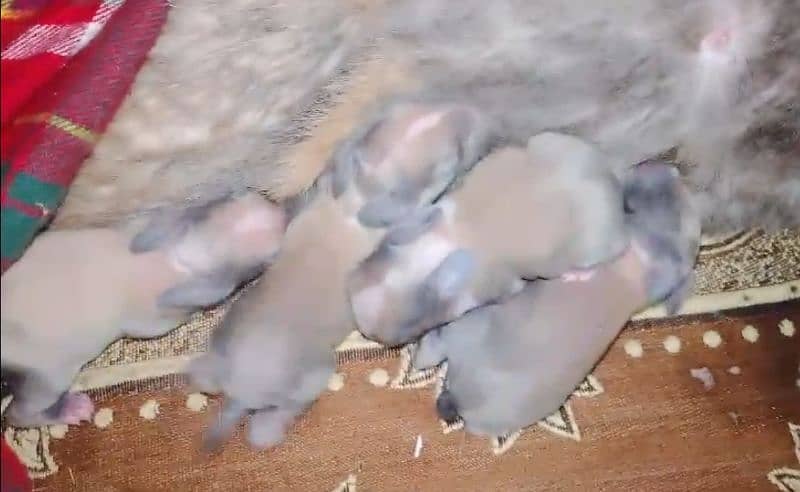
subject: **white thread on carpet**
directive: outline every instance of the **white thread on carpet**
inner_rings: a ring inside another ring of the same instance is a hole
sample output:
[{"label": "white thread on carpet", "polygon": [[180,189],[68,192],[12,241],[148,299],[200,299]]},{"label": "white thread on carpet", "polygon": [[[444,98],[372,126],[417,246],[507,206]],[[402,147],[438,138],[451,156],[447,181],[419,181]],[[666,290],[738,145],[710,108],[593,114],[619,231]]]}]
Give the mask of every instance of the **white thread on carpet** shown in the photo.
[{"label": "white thread on carpet", "polygon": [[415,446],[413,452],[413,457],[418,459],[421,454],[422,449],[423,445],[422,437],[423,436],[419,435],[416,437]]},{"label": "white thread on carpet", "polygon": [[354,474],[350,474],[347,479],[334,489],[332,492],[356,492],[356,485],[357,487],[356,477]]},{"label": "white thread on carpet", "polygon": [[728,369],[728,373],[729,373],[732,375],[740,375],[741,373],[741,368],[738,366],[732,366]]}]

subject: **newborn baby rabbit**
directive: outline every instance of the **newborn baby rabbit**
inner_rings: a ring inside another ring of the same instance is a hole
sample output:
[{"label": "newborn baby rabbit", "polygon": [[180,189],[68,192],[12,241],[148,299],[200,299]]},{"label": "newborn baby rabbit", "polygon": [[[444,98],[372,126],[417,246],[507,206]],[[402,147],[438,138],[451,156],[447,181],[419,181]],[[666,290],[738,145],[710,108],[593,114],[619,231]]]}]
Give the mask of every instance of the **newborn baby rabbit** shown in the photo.
[{"label": "newborn baby rabbit", "polygon": [[109,344],[121,337],[148,338],[162,335],[182,322],[194,311],[221,301],[242,283],[256,276],[278,251],[286,223],[283,210],[254,193],[247,192],[179,210],[158,211],[145,225],[135,220],[119,228],[102,228],[43,232],[32,244],[23,258],[4,274],[1,281],[2,325],[2,372],[15,396],[5,415],[11,425],[23,427],[61,423],[76,424],[91,417],[94,407],[86,394],[67,392],[71,382],[82,366],[96,356]]},{"label": "newborn baby rabbit", "polygon": [[503,303],[480,308],[422,338],[413,363],[418,367],[429,367],[447,359],[446,380],[436,405],[439,415],[447,422],[461,415],[468,432],[496,437],[519,429],[553,414],[602,356],[623,326],[636,311],[666,298],[669,312],[675,312],[691,285],[691,272],[699,246],[700,227],[698,218],[688,204],[687,194],[674,167],[657,162],[646,162],[634,168],[625,182],[626,221],[631,233],[631,244],[621,256],[597,268],[593,277],[583,282],[568,282],[561,279],[535,281],[526,284],[523,290]]},{"label": "newborn baby rabbit", "polygon": [[222,393],[226,398],[220,415],[205,438],[205,449],[215,450],[245,414],[249,414],[248,441],[257,448],[280,444],[290,423],[322,393],[335,368],[335,348],[354,328],[345,292],[346,275],[373,250],[383,233],[380,225],[389,224],[420,204],[431,203],[456,176],[464,172],[479,159],[491,133],[481,115],[466,106],[441,104],[406,103],[392,107],[362,133],[343,143],[334,156],[328,170],[319,177],[311,198],[288,226],[281,254],[268,275],[241,296],[212,337],[210,351],[192,363],[189,371],[195,388],[208,393]]},{"label": "newborn baby rabbit", "polygon": [[509,296],[523,287],[523,280],[573,274],[575,269],[587,269],[622,253],[628,242],[624,226],[621,188],[609,167],[609,158],[584,141],[564,134],[543,133],[531,138],[526,149],[509,147],[498,150],[486,157],[464,180],[461,186],[441,199],[437,205],[421,211],[388,232],[380,247],[352,273],[348,284],[354,316],[360,331],[367,337],[388,345],[400,345],[414,340],[432,328],[453,320],[472,308]]}]

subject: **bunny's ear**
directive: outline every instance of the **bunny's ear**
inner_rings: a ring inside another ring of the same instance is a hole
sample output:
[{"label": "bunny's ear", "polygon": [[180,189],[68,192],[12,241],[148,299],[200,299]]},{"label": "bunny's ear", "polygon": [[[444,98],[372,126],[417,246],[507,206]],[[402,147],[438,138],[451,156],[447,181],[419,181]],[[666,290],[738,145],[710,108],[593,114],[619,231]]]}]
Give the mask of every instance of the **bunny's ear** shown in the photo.
[{"label": "bunny's ear", "polygon": [[383,194],[367,202],[358,212],[358,220],[364,226],[370,228],[381,228],[388,227],[409,215],[414,208],[414,201],[407,200],[403,200],[389,194]]},{"label": "bunny's ear", "polygon": [[236,280],[227,272],[221,271],[206,275],[197,276],[164,291],[158,298],[157,303],[160,308],[174,308],[191,310],[203,308],[217,304],[233,293],[237,286]]},{"label": "bunny's ear", "polygon": [[180,214],[173,212],[159,212],[156,216],[152,217],[142,230],[134,236],[129,245],[129,251],[134,254],[140,254],[156,250],[183,237],[189,229],[190,225]]},{"label": "bunny's ear", "polygon": [[134,254],[139,254],[159,249],[167,244],[180,240],[189,230],[192,226],[206,220],[211,209],[230,199],[230,194],[201,203],[181,208],[167,209],[156,211],[141,231],[134,236],[129,245],[129,251]]},{"label": "bunny's ear", "polygon": [[371,202],[362,210],[361,219],[364,223],[385,225],[421,203],[429,203],[445,189],[452,181],[475,163],[490,144],[491,134],[486,118],[476,109],[466,105],[413,102],[394,102],[380,112],[335,151],[331,168],[331,184],[334,197],[338,197],[355,182],[362,187],[370,187]]},{"label": "bunny's ear", "polygon": [[439,221],[442,217],[442,210],[437,206],[429,206],[415,212],[405,219],[402,220],[388,231],[385,237],[386,244],[393,246],[397,246],[410,243],[414,241],[422,235],[432,229]]}]

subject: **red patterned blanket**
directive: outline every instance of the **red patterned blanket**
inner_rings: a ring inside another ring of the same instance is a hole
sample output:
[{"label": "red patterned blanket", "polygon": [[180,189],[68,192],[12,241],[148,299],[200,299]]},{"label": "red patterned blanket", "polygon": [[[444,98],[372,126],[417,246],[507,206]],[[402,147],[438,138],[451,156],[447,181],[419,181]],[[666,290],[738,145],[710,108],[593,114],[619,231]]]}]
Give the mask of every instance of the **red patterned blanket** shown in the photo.
[{"label": "red patterned blanket", "polygon": [[2,208],[1,251],[3,272],[21,256],[33,238],[60,204],[80,166],[115,113],[160,32],[167,15],[168,0],[2,0],[1,48],[2,52],[0,69],[2,118],[0,154],[2,181],[0,204]]}]

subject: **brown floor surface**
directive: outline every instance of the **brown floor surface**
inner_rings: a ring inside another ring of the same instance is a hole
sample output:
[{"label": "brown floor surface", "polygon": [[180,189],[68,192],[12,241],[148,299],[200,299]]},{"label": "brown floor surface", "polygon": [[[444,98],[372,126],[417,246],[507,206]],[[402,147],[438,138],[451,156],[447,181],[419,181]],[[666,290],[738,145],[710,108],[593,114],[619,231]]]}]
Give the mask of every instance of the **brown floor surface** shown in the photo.
[{"label": "brown floor surface", "polygon": [[[49,441],[59,472],[36,482],[36,490],[137,491],[219,490],[332,491],[352,474],[358,491],[506,491],[515,490],[682,491],[780,491],[766,476],[776,468],[800,469],[788,423],[800,424],[800,332],[789,338],[778,330],[779,321],[789,319],[800,329],[800,303],[792,302],[722,315],[633,324],[626,329],[594,373],[605,391],[593,397],[573,397],[570,406],[582,439],[570,439],[539,426],[528,428],[505,454],[495,455],[490,442],[456,430],[444,435],[433,409],[434,384],[415,389],[379,388],[369,382],[370,372],[383,367],[394,378],[401,362],[396,352],[358,357],[340,364],[345,386],[337,392],[328,391],[300,421],[283,447],[258,453],[245,447],[240,432],[216,457],[203,456],[198,449],[199,435],[218,404],[213,399],[206,411],[196,414],[185,407],[186,392],[175,379],[171,388],[134,390],[130,386],[95,394],[98,406],[114,409],[114,422],[104,430],[89,424],[70,429],[65,439]],[[150,422],[139,417],[139,407],[150,397],[160,402],[160,414]],[[717,383],[708,391],[688,371],[704,366],[710,369]],[[636,359],[626,354],[623,344],[632,338],[641,341],[645,355]],[[680,352],[670,355],[661,344],[667,335],[675,335],[683,341]],[[717,330],[723,343],[712,350],[701,341],[706,330]],[[761,334],[754,344],[743,339],[741,329],[752,324]],[[419,459],[412,456],[417,435],[422,436],[423,446]],[[741,375],[729,374],[731,366],[739,366]]]}]

